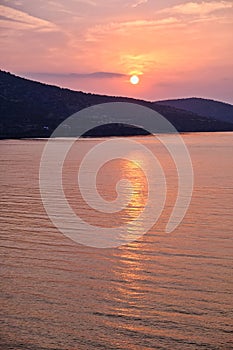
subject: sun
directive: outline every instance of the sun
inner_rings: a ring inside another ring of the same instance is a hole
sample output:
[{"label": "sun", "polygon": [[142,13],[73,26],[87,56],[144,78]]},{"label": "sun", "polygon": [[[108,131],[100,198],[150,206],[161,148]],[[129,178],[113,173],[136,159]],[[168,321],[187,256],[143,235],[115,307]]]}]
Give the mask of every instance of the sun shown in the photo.
[{"label": "sun", "polygon": [[140,80],[138,76],[136,75],[132,75],[130,78],[130,80],[131,84],[136,85],[138,84]]}]

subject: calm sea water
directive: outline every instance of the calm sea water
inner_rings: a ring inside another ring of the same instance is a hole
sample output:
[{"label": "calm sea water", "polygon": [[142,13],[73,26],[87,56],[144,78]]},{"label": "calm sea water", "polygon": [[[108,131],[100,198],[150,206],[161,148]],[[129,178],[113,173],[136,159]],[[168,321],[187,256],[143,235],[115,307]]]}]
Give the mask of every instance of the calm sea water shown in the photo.
[{"label": "calm sea water", "polygon": [[[233,245],[232,241],[233,223],[233,133],[204,133],[183,135],[192,159],[194,172],[194,191],[189,209],[181,224],[170,235],[163,232],[177,194],[177,177],[174,164],[164,148],[155,141],[153,137],[135,138],[155,153],[160,160],[167,179],[168,192],[165,208],[158,222],[149,232],[133,243],[118,248],[100,249],[83,246],[72,241],[57,230],[47,216],[41,200],[39,186],[39,163],[46,140],[8,140],[0,141],[1,172],[0,176],[1,216],[1,336],[0,349],[26,349],[31,350],[54,349],[60,350],[125,349],[135,350],[154,349],[232,349],[232,309],[233,292],[232,275]],[[112,199],[116,195],[114,183],[123,175],[135,183],[133,199],[129,208],[121,213],[117,219],[124,222],[137,215],[145,203],[146,183],[145,178],[135,165],[120,160],[111,162],[103,169],[98,181],[99,190],[106,199]],[[95,225],[110,227],[114,220],[114,215],[99,214],[85,207],[76,189],[77,168],[85,152],[103,140],[83,140],[73,147],[64,165],[64,186],[66,195],[75,211]],[[148,169],[147,159],[143,154],[137,155]],[[59,198],[54,198],[54,203],[59,202]],[[100,232],[96,226],[96,235]]]}]

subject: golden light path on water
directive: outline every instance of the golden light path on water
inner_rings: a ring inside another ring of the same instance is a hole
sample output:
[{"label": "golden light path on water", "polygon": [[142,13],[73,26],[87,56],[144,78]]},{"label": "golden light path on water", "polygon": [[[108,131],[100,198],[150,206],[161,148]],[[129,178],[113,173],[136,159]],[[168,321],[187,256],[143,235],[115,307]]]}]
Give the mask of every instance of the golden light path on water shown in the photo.
[{"label": "golden light path on water", "polygon": [[[75,243],[57,230],[47,216],[40,197],[38,169],[45,140],[2,140],[0,158],[3,170],[0,174],[1,224],[0,248],[2,269],[1,288],[1,330],[0,349],[35,349],[82,350],[109,349],[132,350],[161,349],[197,350],[222,349],[230,350],[232,346],[232,250],[232,197],[233,193],[232,158],[232,133],[183,134],[191,155],[195,174],[195,184],[191,205],[183,221],[172,234],[165,234],[164,229],[176,196],[177,180],[175,176],[175,168],[164,149],[151,137],[140,138],[141,142],[155,151],[165,171],[168,184],[168,197],[164,211],[157,225],[135,242],[115,249],[96,249]],[[130,207],[120,214],[125,221],[137,216],[145,199],[146,183],[138,165],[142,165],[138,153],[134,162],[111,163],[103,169],[104,176],[99,178],[99,192],[108,190],[107,197],[110,201],[116,194],[115,184],[123,175],[134,180]],[[96,144],[97,140],[82,140],[78,147],[73,149],[67,160],[64,180],[69,200],[77,211],[83,210],[83,215],[95,216],[93,212],[83,207],[81,200],[73,190],[77,179],[77,166],[89,148]],[[102,217],[102,224],[108,226],[114,218],[112,214]],[[150,169],[150,165],[143,158],[143,169]],[[59,200],[54,196],[54,202],[59,206]],[[96,227],[96,236],[100,232]]]}]

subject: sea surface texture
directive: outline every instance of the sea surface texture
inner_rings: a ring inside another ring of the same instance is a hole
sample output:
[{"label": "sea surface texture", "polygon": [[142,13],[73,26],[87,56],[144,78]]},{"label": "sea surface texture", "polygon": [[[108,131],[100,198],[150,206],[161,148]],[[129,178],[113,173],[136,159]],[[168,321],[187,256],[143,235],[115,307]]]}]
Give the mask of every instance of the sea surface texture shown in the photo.
[{"label": "sea surface texture", "polygon": [[[92,350],[99,349],[114,350],[179,349],[231,350],[233,336],[232,317],[233,285],[232,281],[233,253],[232,233],[233,229],[233,133],[199,133],[183,135],[193,163],[194,179],[194,189],[189,208],[180,225],[171,233],[166,233],[165,228],[177,196],[177,173],[175,165],[165,148],[153,136],[132,138],[151,150],[159,159],[167,181],[166,203],[157,223],[145,234],[129,244],[114,248],[95,248],[74,242],[57,229],[47,215],[41,199],[39,181],[39,170],[41,155],[47,140],[0,140],[1,173],[0,178],[1,216],[0,220],[1,234],[0,248],[1,256],[1,284],[0,349],[5,350]],[[135,164],[126,160],[114,160],[101,168],[97,181],[98,189],[103,198],[110,201],[116,198],[116,183],[123,176],[134,184],[130,205],[118,215],[101,213],[86,206],[77,189],[77,174],[80,163],[87,151],[104,140],[100,139],[85,139],[75,143],[64,164],[64,192],[75,213],[96,227],[95,236],[99,235],[103,227],[111,227],[126,223],[139,215],[146,202],[148,185],[144,174],[137,166],[143,164],[144,170],[150,171],[151,167],[143,153],[134,155],[139,161]],[[54,205],[59,207],[60,199],[54,195]],[[55,140],[59,145],[67,140]],[[157,186],[155,177],[152,186]],[[138,231],[135,224],[132,230]],[[140,227],[146,223],[139,222]]]}]

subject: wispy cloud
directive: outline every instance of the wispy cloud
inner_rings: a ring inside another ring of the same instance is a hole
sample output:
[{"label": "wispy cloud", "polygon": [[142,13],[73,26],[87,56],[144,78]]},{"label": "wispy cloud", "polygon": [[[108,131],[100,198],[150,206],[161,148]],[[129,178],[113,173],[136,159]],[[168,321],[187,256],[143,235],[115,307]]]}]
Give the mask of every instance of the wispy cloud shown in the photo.
[{"label": "wispy cloud", "polygon": [[158,12],[161,14],[168,14],[173,15],[177,14],[184,15],[205,15],[210,14],[217,11],[230,9],[233,8],[233,6],[232,2],[228,1],[204,1],[200,2],[188,2],[164,9]]},{"label": "wispy cloud", "polygon": [[154,67],[157,65],[154,54],[149,52],[147,53],[134,55],[130,54],[124,54],[120,55],[119,60],[119,61],[123,68],[124,66],[124,70],[130,73],[131,74],[139,74],[139,75],[148,70],[148,67]]},{"label": "wispy cloud", "polygon": [[91,0],[74,0],[77,2],[82,3],[93,6],[97,6],[97,1]]},{"label": "wispy cloud", "polygon": [[149,28],[158,28],[177,25],[180,23],[178,19],[174,17],[166,17],[168,18],[164,18],[152,20],[139,20],[120,22],[113,22],[102,25],[97,25],[92,27],[87,30],[85,39],[88,41],[93,42],[97,41],[103,37],[114,32],[117,33],[121,33],[125,34],[126,30],[139,28],[139,29],[148,27]]},{"label": "wispy cloud", "polygon": [[[166,8],[154,12],[154,19],[140,19],[129,21],[110,22],[108,23],[95,25],[87,29],[85,40],[92,42],[101,40],[110,34],[116,33],[123,34],[132,33],[132,30],[137,29],[148,28],[154,30],[163,28],[166,29],[180,27],[198,21],[207,20],[205,21],[220,19],[222,14],[221,11],[228,11],[233,9],[233,3],[230,1],[212,1],[192,2],[193,1]],[[140,0],[131,5],[134,7],[146,2],[145,0]],[[226,14],[223,18],[227,19]]]},{"label": "wispy cloud", "polygon": [[[165,18],[154,20],[141,20],[131,21],[119,23],[119,27],[121,28],[138,27],[142,28],[143,27],[158,27],[167,25],[171,24],[175,24],[179,21],[174,17],[167,17],[169,18]],[[118,26],[117,22],[115,25],[116,29]]]},{"label": "wispy cloud", "polygon": [[9,21],[14,22],[25,23],[21,21],[20,20],[16,20],[15,18],[8,18],[1,15],[0,16],[0,21]]},{"label": "wispy cloud", "polygon": [[101,72],[81,73],[70,73],[66,74],[56,73],[36,72],[25,72],[20,74],[23,74],[21,75],[37,78],[55,78],[82,79],[109,79],[126,77],[127,75],[125,74],[113,72]]},{"label": "wispy cloud", "polygon": [[132,7],[135,8],[143,4],[145,4],[149,1],[147,0],[139,0],[133,3],[135,4],[132,4]]},{"label": "wispy cloud", "polygon": [[5,28],[8,27],[12,30],[12,22],[14,22],[14,29],[19,30],[30,29],[34,29],[40,31],[56,31],[59,29],[58,28],[55,24],[43,19],[36,17],[30,15],[25,12],[8,7],[9,6],[0,5],[0,11],[1,15],[0,22]]}]

